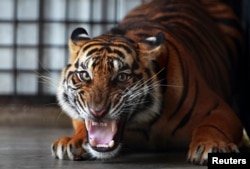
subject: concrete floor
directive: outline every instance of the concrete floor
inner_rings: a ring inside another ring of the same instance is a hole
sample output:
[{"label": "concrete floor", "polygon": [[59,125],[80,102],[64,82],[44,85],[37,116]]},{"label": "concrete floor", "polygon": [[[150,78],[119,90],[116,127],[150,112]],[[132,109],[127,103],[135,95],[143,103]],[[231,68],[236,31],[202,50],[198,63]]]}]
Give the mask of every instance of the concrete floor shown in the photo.
[{"label": "concrete floor", "polygon": [[186,154],[184,153],[176,153],[154,154],[125,154],[115,159],[107,161],[73,161],[53,159],[50,153],[50,146],[51,142],[61,136],[66,135],[71,135],[73,131],[70,129],[41,128],[27,127],[5,127],[1,126],[0,129],[0,169],[40,169],[44,168],[49,169],[79,169],[105,169],[103,168],[112,169],[174,169],[181,169],[183,168],[188,169],[195,168],[200,169],[204,169],[208,167],[202,166],[194,166],[185,162]]}]

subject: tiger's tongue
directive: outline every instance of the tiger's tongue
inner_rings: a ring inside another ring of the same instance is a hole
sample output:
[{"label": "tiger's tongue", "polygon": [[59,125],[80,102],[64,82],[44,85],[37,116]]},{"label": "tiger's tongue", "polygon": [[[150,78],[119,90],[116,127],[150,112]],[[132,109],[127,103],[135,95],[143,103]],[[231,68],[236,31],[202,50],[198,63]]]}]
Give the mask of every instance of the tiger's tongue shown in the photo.
[{"label": "tiger's tongue", "polygon": [[115,120],[111,121],[103,122],[95,122],[91,120],[86,120],[85,122],[86,128],[88,132],[89,143],[94,147],[112,147],[114,143],[113,139],[117,131],[117,123]]}]

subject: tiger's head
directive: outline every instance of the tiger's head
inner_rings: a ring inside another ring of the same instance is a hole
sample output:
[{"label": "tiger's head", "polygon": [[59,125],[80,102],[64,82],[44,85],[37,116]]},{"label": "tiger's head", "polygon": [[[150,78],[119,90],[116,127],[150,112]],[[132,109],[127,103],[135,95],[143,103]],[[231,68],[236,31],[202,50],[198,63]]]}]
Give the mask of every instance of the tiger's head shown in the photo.
[{"label": "tiger's head", "polygon": [[159,115],[161,106],[160,81],[157,76],[157,64],[155,64],[155,60],[162,52],[164,37],[163,33],[159,33],[155,36],[149,37],[144,40],[137,43],[124,37],[116,35],[104,35],[91,39],[83,28],[78,28],[73,31],[69,41],[70,59],[69,65],[65,67],[62,72],[62,76],[57,95],[59,103],[62,108],[70,117],[83,120],[87,129],[88,139],[85,148],[92,156],[100,159],[111,158],[120,151],[124,128],[130,125],[144,125],[151,122],[155,117]]}]

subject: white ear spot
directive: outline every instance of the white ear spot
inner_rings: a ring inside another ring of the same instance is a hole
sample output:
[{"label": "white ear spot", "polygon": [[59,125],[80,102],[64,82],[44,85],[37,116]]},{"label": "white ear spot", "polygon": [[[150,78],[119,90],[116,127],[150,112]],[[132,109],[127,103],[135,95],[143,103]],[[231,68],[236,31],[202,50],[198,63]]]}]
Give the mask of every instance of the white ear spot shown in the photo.
[{"label": "white ear spot", "polygon": [[149,37],[145,39],[146,41],[155,42],[156,42],[157,38],[156,40],[156,37],[152,36],[154,37]]},{"label": "white ear spot", "polygon": [[90,37],[86,34],[79,34],[78,37],[81,38],[88,38]]}]

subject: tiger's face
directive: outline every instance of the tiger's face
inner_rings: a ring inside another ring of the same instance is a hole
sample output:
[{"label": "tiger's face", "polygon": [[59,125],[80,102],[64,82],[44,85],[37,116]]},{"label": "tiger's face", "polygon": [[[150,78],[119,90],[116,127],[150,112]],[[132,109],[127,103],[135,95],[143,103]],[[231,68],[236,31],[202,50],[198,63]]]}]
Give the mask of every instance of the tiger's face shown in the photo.
[{"label": "tiger's face", "polygon": [[[157,78],[156,72],[153,69],[152,59],[159,49],[149,49],[149,44],[156,43],[160,37],[148,38],[148,43],[143,47],[130,41],[125,38],[114,36],[99,37],[90,39],[85,30],[78,28],[72,34],[70,43],[71,57],[70,64],[63,70],[61,83],[59,84],[58,97],[59,103],[65,112],[73,118],[84,120],[88,136],[87,142],[84,148],[94,157],[102,159],[110,158],[117,154],[121,147],[123,132],[126,126],[133,125],[142,125],[149,122],[158,115],[161,103],[160,86],[160,82]],[[142,53],[142,48],[147,49]]]}]

